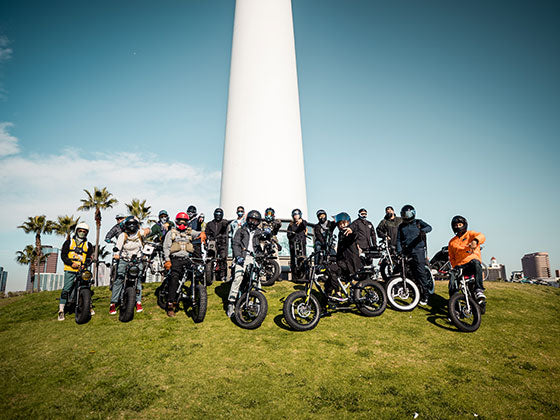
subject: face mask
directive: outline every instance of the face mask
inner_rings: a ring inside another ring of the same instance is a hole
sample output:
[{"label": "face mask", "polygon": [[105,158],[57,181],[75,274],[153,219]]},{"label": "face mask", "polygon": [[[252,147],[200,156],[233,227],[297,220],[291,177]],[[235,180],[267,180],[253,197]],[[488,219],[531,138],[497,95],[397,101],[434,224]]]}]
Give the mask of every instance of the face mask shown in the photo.
[{"label": "face mask", "polygon": [[76,236],[80,239],[83,240],[87,237],[87,233],[85,232],[77,232]]},{"label": "face mask", "polygon": [[167,223],[169,219],[167,216],[164,216],[160,218],[161,223]]},{"label": "face mask", "polygon": [[237,214],[238,218],[242,218],[244,214],[244,212],[242,211],[238,211]]},{"label": "face mask", "polygon": [[361,220],[365,220],[367,217],[367,215],[359,215],[359,217]]},{"label": "face mask", "polygon": [[321,224],[322,224],[326,221],[326,217],[324,216],[320,217],[318,218],[320,219],[318,219]]},{"label": "face mask", "polygon": [[386,219],[384,220],[391,220],[393,215],[392,213],[387,213],[384,218]]}]

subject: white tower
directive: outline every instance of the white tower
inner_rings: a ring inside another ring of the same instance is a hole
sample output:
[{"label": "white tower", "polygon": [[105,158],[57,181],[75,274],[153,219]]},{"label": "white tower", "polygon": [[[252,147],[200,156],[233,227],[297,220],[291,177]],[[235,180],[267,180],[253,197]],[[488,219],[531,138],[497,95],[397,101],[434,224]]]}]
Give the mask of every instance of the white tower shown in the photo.
[{"label": "white tower", "polygon": [[295,50],[291,0],[236,0],[225,143],[221,187],[221,205],[227,217],[233,217],[237,205],[243,205],[247,211],[256,209],[263,213],[266,207],[274,207],[277,217],[290,218],[292,208],[300,208],[307,218],[307,205]]}]

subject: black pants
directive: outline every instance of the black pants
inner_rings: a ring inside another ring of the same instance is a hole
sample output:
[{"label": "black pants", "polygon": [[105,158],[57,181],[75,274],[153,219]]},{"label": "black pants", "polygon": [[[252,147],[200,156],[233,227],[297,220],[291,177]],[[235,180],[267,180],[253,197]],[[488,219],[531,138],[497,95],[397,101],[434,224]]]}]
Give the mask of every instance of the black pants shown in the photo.
[{"label": "black pants", "polygon": [[298,257],[306,256],[306,245],[304,241],[289,241],[290,259],[290,267],[292,275],[292,279],[298,279],[302,278],[303,274],[298,269]]},{"label": "black pants", "polygon": [[171,261],[172,265],[168,279],[168,303],[176,303],[177,297],[177,291],[179,283],[182,278],[185,269],[190,262],[187,258],[172,258]]},{"label": "black pants", "polygon": [[432,285],[428,283],[428,274],[426,270],[426,262],[425,253],[422,249],[421,251],[415,251],[410,254],[411,259],[410,262],[410,267],[412,274],[418,285],[420,289],[421,296],[427,297],[429,291]]},{"label": "black pants", "polygon": [[202,258],[202,245],[199,241],[199,243],[192,243],[194,250],[192,254],[192,257],[195,259],[201,260]]},{"label": "black pants", "polygon": [[[463,274],[468,276],[473,275],[475,276],[475,288],[478,289],[484,290],[483,283],[483,278],[481,262],[476,259],[474,259],[463,265],[459,265],[453,268],[462,268]],[[449,294],[450,296],[456,292],[459,286],[458,280],[455,275],[454,271],[451,271],[450,275],[449,284]]]}]

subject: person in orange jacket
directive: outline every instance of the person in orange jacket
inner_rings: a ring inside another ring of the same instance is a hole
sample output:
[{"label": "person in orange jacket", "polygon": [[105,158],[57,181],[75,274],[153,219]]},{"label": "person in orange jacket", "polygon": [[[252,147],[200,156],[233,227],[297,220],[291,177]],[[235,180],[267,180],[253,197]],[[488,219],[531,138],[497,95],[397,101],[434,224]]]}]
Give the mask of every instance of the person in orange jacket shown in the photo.
[{"label": "person in orange jacket", "polygon": [[[484,292],[480,245],[485,242],[485,235],[481,233],[469,230],[467,220],[462,216],[457,215],[452,218],[451,225],[453,231],[455,235],[449,242],[448,247],[450,264],[454,268],[462,268],[464,275],[475,275],[475,297],[477,300],[486,299]],[[452,271],[449,282],[449,290],[450,296],[457,290],[457,279]]]}]

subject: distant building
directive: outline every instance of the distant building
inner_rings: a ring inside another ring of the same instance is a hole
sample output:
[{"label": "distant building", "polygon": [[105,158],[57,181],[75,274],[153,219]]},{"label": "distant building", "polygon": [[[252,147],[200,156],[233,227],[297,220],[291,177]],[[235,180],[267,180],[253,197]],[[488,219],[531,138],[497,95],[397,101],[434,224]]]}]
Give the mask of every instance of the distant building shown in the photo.
[{"label": "distant building", "polygon": [[7,280],[8,272],[6,271],[4,271],[3,267],[0,267],[0,293],[5,293],[7,284]]},{"label": "distant building", "polygon": [[[59,249],[53,247],[45,244],[42,248],[43,255],[45,255],[45,261],[41,262],[37,271],[36,275],[45,273],[56,274],[57,270],[58,257],[59,253]],[[31,291],[32,285],[31,278],[31,265],[28,270],[27,283],[26,287],[26,291]],[[33,282],[33,286],[37,288],[37,282]]]},{"label": "distant building", "polygon": [[506,275],[506,270],[505,265],[501,264],[498,263],[495,257],[492,257],[490,265],[488,268],[488,276],[486,280],[491,281],[495,281],[500,280],[504,281],[507,280]]},{"label": "distant building", "polygon": [[560,270],[556,269],[558,270],[555,270],[555,276],[556,278],[560,278]]},{"label": "distant building", "polygon": [[525,277],[529,279],[542,278],[550,278],[551,272],[548,253],[544,252],[534,252],[536,253],[527,254],[521,259],[523,272]]},{"label": "distant building", "polygon": [[39,282],[41,291],[49,291],[60,290],[63,288],[64,280],[64,274],[48,273],[42,273],[40,274],[36,274],[35,277],[36,280],[35,283]]}]

